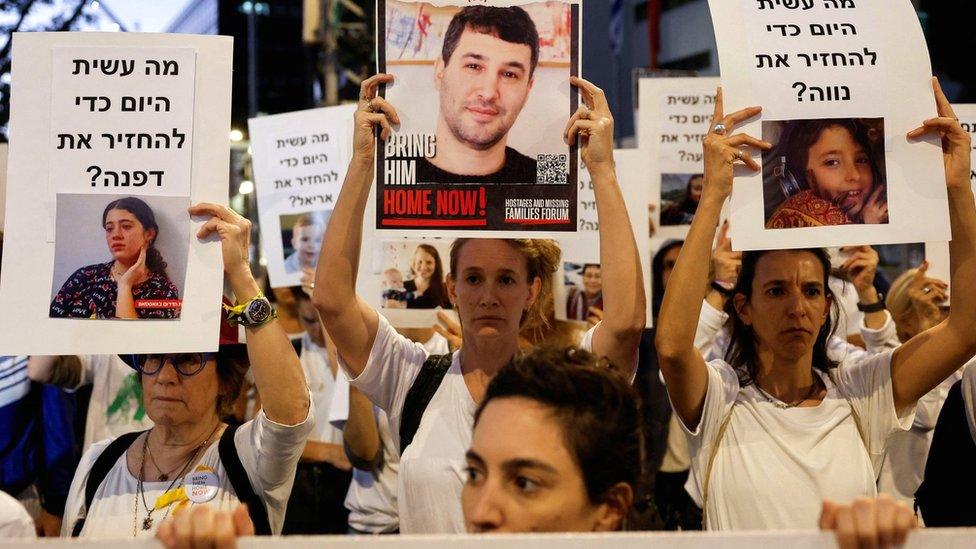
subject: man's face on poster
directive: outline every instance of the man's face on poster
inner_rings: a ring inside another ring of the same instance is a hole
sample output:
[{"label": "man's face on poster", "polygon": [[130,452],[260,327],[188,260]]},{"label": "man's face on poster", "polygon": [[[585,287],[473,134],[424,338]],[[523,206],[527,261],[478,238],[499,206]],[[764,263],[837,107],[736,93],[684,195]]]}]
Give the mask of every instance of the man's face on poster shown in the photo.
[{"label": "man's face on poster", "polygon": [[435,65],[435,83],[440,93],[440,114],[456,139],[475,149],[485,150],[503,140],[515,122],[526,101],[533,84],[531,60],[531,49],[528,45],[507,42],[491,35],[465,29],[448,63],[439,57]]}]

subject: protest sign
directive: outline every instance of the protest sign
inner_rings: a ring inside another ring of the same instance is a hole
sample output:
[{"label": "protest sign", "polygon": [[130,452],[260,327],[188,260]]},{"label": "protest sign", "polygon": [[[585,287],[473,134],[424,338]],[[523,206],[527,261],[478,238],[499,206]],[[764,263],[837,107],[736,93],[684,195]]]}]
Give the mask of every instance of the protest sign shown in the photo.
[{"label": "protest sign", "polygon": [[6,183],[7,165],[8,145],[5,143],[0,143],[0,231],[3,230],[6,206],[5,204],[6,196]]},{"label": "protest sign", "polygon": [[377,70],[392,74],[396,80],[379,91],[396,109],[402,122],[377,152],[376,228],[388,232],[417,231],[429,236],[526,237],[572,232],[577,229],[577,148],[562,141],[566,123],[579,104],[578,93],[570,86],[569,77],[579,74],[580,0],[486,0],[475,5],[462,0],[380,0],[377,4]]},{"label": "protest sign", "polygon": [[915,11],[909,0],[713,0],[709,1],[719,49],[726,114],[754,104],[764,107],[761,115],[734,129],[772,142],[776,147],[762,154],[762,173],[753,173],[740,167],[731,202],[731,235],[735,249],[791,248],[871,243],[884,244],[949,239],[948,213],[940,146],[936,136],[910,141],[904,136],[923,120],[936,115],[926,45]]},{"label": "protest sign", "polygon": [[0,346],[5,354],[86,354],[216,350],[222,277],[220,246],[193,238],[204,220],[191,220],[186,208],[200,201],[226,203],[227,137],[229,122],[231,39],[219,37],[101,33],[17,33],[13,39],[13,72],[16,82],[11,99],[11,133],[17,136],[10,148],[4,266],[0,288],[0,306],[15,313],[0,319]]},{"label": "protest sign", "polygon": [[653,159],[652,169],[658,182],[659,195],[653,200],[660,205],[655,214],[655,235],[665,238],[684,238],[693,218],[701,195],[703,179],[703,164],[702,141],[710,126],[716,90],[720,83],[718,78],[703,77],[699,78],[643,78],[638,81],[640,111],[638,125],[640,148],[649,152]]},{"label": "protest sign", "polygon": [[[602,285],[600,263],[600,236],[593,182],[585,168],[580,170],[580,228],[575,237],[559,238],[562,255],[561,267],[556,273],[553,286],[556,319],[586,322],[591,315],[588,310],[592,306],[602,309]],[[650,270],[650,223],[648,207],[654,188],[648,181],[652,160],[646,151],[640,149],[614,150],[618,181],[627,209],[640,257],[642,270],[646,275]],[[647,303],[647,326],[652,324],[649,286],[645,284]]]},{"label": "protest sign", "polygon": [[353,114],[357,106],[353,104],[265,116],[249,120],[255,186],[257,194],[262,245],[272,287],[298,286],[304,269],[314,270],[319,258],[323,235],[343,181],[352,152]]}]

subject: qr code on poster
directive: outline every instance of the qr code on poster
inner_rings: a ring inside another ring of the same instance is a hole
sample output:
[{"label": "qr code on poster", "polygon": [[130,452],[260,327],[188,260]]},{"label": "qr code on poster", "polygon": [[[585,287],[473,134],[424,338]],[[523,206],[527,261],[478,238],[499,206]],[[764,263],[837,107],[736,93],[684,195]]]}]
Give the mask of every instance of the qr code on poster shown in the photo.
[{"label": "qr code on poster", "polygon": [[539,154],[537,157],[537,177],[536,184],[567,184],[567,165],[568,156],[564,154]]}]

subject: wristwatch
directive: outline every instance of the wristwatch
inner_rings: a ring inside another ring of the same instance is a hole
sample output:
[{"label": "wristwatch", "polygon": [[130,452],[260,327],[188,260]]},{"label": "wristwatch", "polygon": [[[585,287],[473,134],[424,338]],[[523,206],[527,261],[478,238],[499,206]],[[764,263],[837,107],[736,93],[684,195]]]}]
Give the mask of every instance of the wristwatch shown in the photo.
[{"label": "wristwatch", "polygon": [[710,287],[722,295],[726,297],[732,297],[735,293],[734,291],[735,285],[731,282],[716,280],[714,280],[710,283]]},{"label": "wristwatch", "polygon": [[263,293],[259,292],[254,298],[243,304],[239,304],[232,307],[227,305],[223,305],[227,318],[228,322],[231,326],[242,325],[246,327],[257,327],[262,325],[277,317],[277,313]]}]

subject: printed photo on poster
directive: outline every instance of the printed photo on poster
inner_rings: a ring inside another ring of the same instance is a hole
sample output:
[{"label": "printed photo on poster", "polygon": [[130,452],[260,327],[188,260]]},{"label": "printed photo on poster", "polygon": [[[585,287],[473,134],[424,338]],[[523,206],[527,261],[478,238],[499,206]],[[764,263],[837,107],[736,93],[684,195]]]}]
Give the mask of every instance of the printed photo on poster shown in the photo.
[{"label": "printed photo on poster", "polygon": [[764,121],[762,125],[763,139],[774,144],[774,148],[763,152],[763,177],[766,223],[767,228],[776,229],[862,224],[888,224],[887,185],[884,148],[884,120],[880,118],[870,119],[847,118],[781,121]]},{"label": "printed photo on poster", "polygon": [[314,270],[317,264],[324,234],[332,210],[314,211],[279,216],[284,265],[285,273],[290,274],[300,273],[304,270],[309,269]]},{"label": "printed photo on poster", "polygon": [[107,319],[176,319],[180,316],[189,242],[190,219],[187,210],[190,201],[186,197],[58,194],[54,269],[50,306],[50,318]]},{"label": "printed photo on poster", "polygon": [[382,278],[381,309],[451,309],[452,307],[447,291],[446,280],[450,250],[450,242],[438,240],[419,241],[415,240],[397,240],[382,242],[382,258],[380,263]]},{"label": "printed photo on poster", "polygon": [[661,174],[661,196],[660,203],[662,208],[660,221],[662,226],[690,225],[693,219],[702,195],[704,175],[700,173],[692,174]]},{"label": "printed photo on poster", "polygon": [[602,312],[603,308],[603,291],[601,275],[601,268],[599,263],[579,263],[563,262],[563,274],[566,291],[565,305],[566,309],[566,319],[585,322],[594,316],[594,308]]},{"label": "printed photo on poster", "polygon": [[578,95],[569,85],[569,77],[578,73],[579,0],[564,0],[526,3],[498,0],[471,5],[466,2],[433,3],[405,0],[380,0],[378,8],[385,33],[378,38],[379,71],[393,74],[395,81],[380,92],[397,109],[402,124],[380,148],[377,161],[377,228],[451,231],[576,232],[578,152],[561,140],[565,124],[578,105]]}]

